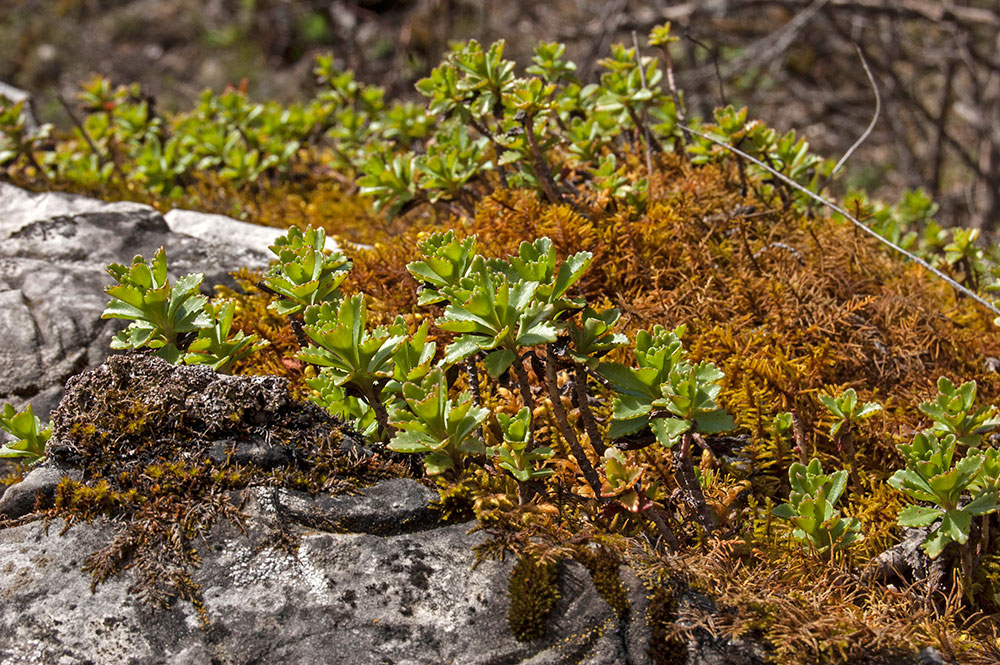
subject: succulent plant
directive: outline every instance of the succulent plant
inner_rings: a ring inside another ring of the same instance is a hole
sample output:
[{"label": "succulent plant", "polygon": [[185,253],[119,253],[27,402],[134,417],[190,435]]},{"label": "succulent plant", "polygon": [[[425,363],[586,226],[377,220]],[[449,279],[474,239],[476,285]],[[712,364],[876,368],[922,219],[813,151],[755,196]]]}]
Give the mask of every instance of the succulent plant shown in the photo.
[{"label": "succulent plant", "polygon": [[920,411],[933,420],[932,430],[939,435],[953,434],[960,443],[966,446],[978,446],[984,435],[1000,427],[1000,413],[994,406],[976,406],[977,385],[975,381],[967,381],[957,388],[947,377],[940,377],[937,382],[938,394],[934,402],[924,402],[919,405]]},{"label": "succulent plant", "polygon": [[114,337],[110,347],[117,349],[138,349],[146,346],[156,350],[157,355],[172,363],[178,362],[184,355],[180,336],[213,326],[213,322],[205,309],[207,298],[198,292],[203,280],[202,274],[190,274],[180,278],[172,286],[168,278],[165,251],[160,247],[149,264],[143,256],[136,256],[130,266],[111,264],[106,269],[119,283],[108,287],[104,291],[112,298],[101,318],[118,318],[132,321],[129,326]]},{"label": "succulent plant", "polygon": [[859,519],[840,517],[840,511],[833,508],[846,488],[848,473],[846,469],[829,474],[823,472],[820,461],[814,458],[808,465],[793,463],[789,469],[788,476],[791,488],[788,502],[778,506],[773,511],[774,515],[790,521],[794,528],[792,535],[798,541],[820,553],[845,549],[853,543],[863,539]]},{"label": "succulent plant", "polygon": [[188,364],[203,364],[211,366],[213,370],[223,373],[231,373],[234,364],[267,346],[269,342],[261,339],[256,335],[247,335],[241,331],[231,335],[231,328],[235,310],[235,302],[231,300],[214,305],[210,303],[206,305],[206,312],[214,321],[213,325],[200,330],[198,336],[189,344],[183,361]]},{"label": "succulent plant", "polygon": [[935,432],[929,430],[916,434],[912,443],[900,445],[899,450],[906,462],[906,468],[896,471],[888,480],[889,484],[912,499],[933,504],[929,505],[912,504],[899,513],[898,522],[901,526],[910,527],[930,526],[941,520],[929,533],[923,544],[924,551],[932,558],[937,558],[951,541],[963,546],[969,540],[973,517],[994,512],[999,509],[996,477],[981,476],[985,461],[991,462],[987,470],[991,473],[996,473],[995,452],[988,456],[977,449],[970,449],[964,458],[956,459],[957,438],[951,432],[939,438]]},{"label": "succulent plant", "polygon": [[645,492],[639,488],[638,484],[645,471],[643,467],[629,462],[622,451],[612,447],[605,451],[602,461],[604,476],[601,491],[601,498],[613,499],[621,506],[630,512],[637,513],[651,507],[652,503]]},{"label": "succulent plant", "polygon": [[484,443],[477,433],[480,426],[489,413],[485,408],[474,406],[472,396],[468,394],[461,394],[456,401],[449,398],[448,384],[443,371],[437,368],[427,374],[420,383],[408,382],[403,385],[403,404],[393,409],[389,422],[398,430],[388,445],[389,450],[407,453],[424,453],[424,464],[428,475],[434,476],[460,470],[467,455],[485,453]]},{"label": "succulent plant", "polygon": [[51,436],[51,427],[43,428],[40,419],[34,415],[32,406],[29,404],[23,411],[19,412],[9,403],[5,403],[0,414],[0,429],[14,437],[14,441],[4,444],[0,449],[0,458],[18,458],[29,464],[37,462],[44,457],[46,444]]},{"label": "succulent plant", "polygon": [[725,376],[714,364],[705,362],[694,365],[688,362],[680,338],[684,332],[684,325],[670,332],[658,325],[648,331],[641,331],[636,335],[635,352],[638,369],[615,363],[601,363],[597,371],[608,379],[619,393],[614,397],[612,423],[607,435],[612,439],[634,434],[649,427],[660,444],[668,448],[673,447],[684,433],[694,428],[703,433],[723,432],[735,428],[734,420],[714,401],[722,389],[718,382]]},{"label": "succulent plant", "polygon": [[553,470],[537,465],[555,454],[548,446],[531,447],[531,413],[527,407],[523,407],[513,416],[502,413],[497,414],[497,420],[503,435],[502,444],[487,449],[488,456],[497,458],[496,464],[520,482],[543,478],[553,474]]},{"label": "succulent plant", "polygon": [[291,226],[285,236],[278,237],[270,249],[278,258],[262,279],[263,284],[282,298],[269,306],[275,313],[285,316],[300,314],[306,307],[340,300],[339,289],[351,268],[351,262],[340,252],[328,253],[325,249],[325,231],[321,228],[310,227],[304,231]]},{"label": "succulent plant", "polygon": [[882,411],[882,406],[876,402],[869,402],[862,404],[858,402],[856,391],[852,388],[843,392],[840,396],[836,397],[822,394],[818,396],[820,401],[826,406],[835,419],[829,431],[831,437],[837,436],[841,431]]}]

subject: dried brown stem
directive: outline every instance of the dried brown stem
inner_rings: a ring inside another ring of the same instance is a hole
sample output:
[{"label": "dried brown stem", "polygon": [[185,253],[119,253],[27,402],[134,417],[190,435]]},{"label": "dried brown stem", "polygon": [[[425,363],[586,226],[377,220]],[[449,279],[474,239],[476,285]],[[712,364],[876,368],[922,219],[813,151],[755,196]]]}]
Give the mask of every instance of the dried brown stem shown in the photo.
[{"label": "dried brown stem", "polygon": [[543,190],[550,203],[558,204],[563,202],[544,156],[534,134],[534,117],[526,114],[521,121],[532,155],[533,168],[542,185]]},{"label": "dried brown stem", "polygon": [[527,374],[524,369],[521,358],[517,358],[512,365],[518,383],[523,405],[528,407],[533,412],[535,408],[535,402],[531,392],[530,385]]},{"label": "dried brown stem", "polygon": [[568,420],[559,392],[556,370],[556,355],[551,343],[547,348],[545,363],[546,382],[548,393],[560,432],[566,441],[580,468],[586,480],[593,490],[596,497],[601,497],[601,483],[598,475],[586,454]]},{"label": "dried brown stem", "polygon": [[691,457],[691,445],[692,437],[690,433],[685,433],[682,437],[679,449],[674,451],[674,471],[678,484],[685,496],[685,501],[694,511],[698,519],[708,534],[712,534],[717,528],[716,518],[708,506],[699,482],[695,474]]},{"label": "dried brown stem", "polygon": [[575,367],[574,386],[582,420],[592,448],[598,456],[602,456],[607,448],[603,440],[588,402],[589,395],[586,387],[587,379],[586,367],[577,363]]},{"label": "dried brown stem", "polygon": [[803,424],[798,414],[797,410],[793,408],[791,412],[792,414],[793,434],[800,463],[804,465],[808,465],[809,455],[806,449],[806,439]]}]

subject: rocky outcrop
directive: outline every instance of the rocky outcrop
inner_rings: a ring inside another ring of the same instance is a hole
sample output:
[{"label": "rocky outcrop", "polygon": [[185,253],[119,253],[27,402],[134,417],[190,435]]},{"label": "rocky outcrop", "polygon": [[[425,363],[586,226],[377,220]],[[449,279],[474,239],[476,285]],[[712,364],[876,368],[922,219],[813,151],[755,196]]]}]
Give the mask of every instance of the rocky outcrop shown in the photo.
[{"label": "rocky outcrop", "polygon": [[58,402],[65,380],[78,372],[101,363],[108,354],[110,338],[123,322],[100,319],[108,300],[102,289],[112,281],[104,269],[111,262],[128,264],[137,253],[150,258],[158,247],[165,246],[172,275],[205,272],[204,292],[212,295],[214,284],[233,283],[228,273],[242,266],[264,268],[272,257],[267,247],[280,232],[219,216],[174,210],[163,216],[149,206],[129,202],[111,203],[59,193],[34,194],[0,182],[0,328],[4,338],[0,348],[0,402],[7,401],[20,409],[30,402],[43,420]]},{"label": "rocky outcrop", "polygon": [[[229,491],[228,501],[239,508],[240,520],[217,518],[203,537],[189,539],[199,556],[189,571],[169,570],[170,575],[190,575],[195,602],[174,598],[167,607],[151,610],[141,598],[142,543],[126,551],[123,569],[97,585],[83,565],[116,540],[126,540],[131,518],[128,507],[66,529],[58,516],[48,523],[24,521],[0,530],[0,663],[221,663],[348,663],[353,664],[496,663],[645,663],[647,641],[641,584],[632,583],[636,607],[628,620],[620,620],[596,590],[589,573],[577,563],[563,564],[559,580],[561,597],[549,617],[545,636],[533,642],[517,642],[507,627],[509,560],[475,563],[473,548],[485,539],[472,522],[442,525],[428,504],[437,494],[411,478],[385,479],[356,493],[306,493],[273,481],[314,453],[308,446],[337,434],[339,426],[316,407],[291,400],[278,377],[219,376],[204,367],[174,367],[153,356],[118,355],[72,380],[54,417],[51,464],[8,491],[51,505],[34,476],[50,488],[53,474],[74,472],[86,486],[137,487],[177,511],[174,521],[208,509],[198,500],[219,500],[216,493],[170,504],[170,497],[133,480],[149,478],[153,468],[184,461],[190,469],[204,459],[221,470],[239,470],[250,482]],[[112,432],[108,428],[126,402],[156,416],[157,428]],[[370,453],[342,432],[338,442],[344,461],[371,460]],[[157,538],[153,522],[142,522],[142,539]],[[281,447],[290,451],[284,457],[270,453]]]}]

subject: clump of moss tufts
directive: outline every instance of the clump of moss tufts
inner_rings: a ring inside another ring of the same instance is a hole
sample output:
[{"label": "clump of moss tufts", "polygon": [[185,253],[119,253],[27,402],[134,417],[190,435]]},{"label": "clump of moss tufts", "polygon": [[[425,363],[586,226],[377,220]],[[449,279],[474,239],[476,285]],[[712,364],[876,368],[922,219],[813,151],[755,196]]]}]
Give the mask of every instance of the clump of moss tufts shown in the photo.
[{"label": "clump of moss tufts", "polygon": [[438,499],[430,505],[438,512],[442,521],[447,522],[464,522],[475,518],[474,505],[474,488],[465,483],[449,484],[443,483],[438,485]]},{"label": "clump of moss tufts", "polygon": [[561,596],[557,584],[557,564],[553,562],[543,562],[531,555],[523,555],[513,567],[508,586],[510,606],[507,616],[508,624],[515,638],[521,641],[532,641],[544,635],[547,620],[552,609]]}]

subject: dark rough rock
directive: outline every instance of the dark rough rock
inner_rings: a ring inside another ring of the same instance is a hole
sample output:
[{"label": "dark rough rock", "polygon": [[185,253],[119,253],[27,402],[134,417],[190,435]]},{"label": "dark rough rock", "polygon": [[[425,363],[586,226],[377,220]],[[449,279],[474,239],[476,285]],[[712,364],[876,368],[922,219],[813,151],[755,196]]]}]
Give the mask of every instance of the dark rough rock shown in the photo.
[{"label": "dark rough rock", "polygon": [[[206,366],[175,366],[153,355],[130,353],[111,356],[100,366],[71,378],[66,384],[65,393],[52,418],[52,438],[47,447],[49,457],[64,465],[81,465],[89,455],[89,463],[106,463],[100,451],[86,449],[94,444],[80,440],[74,428],[96,426],[103,431],[122,426],[119,413],[134,405],[141,405],[143,417],[163,419],[155,424],[154,442],[144,435],[136,435],[142,450],[116,449],[118,467],[150,461],[155,457],[207,457],[220,464],[232,455],[241,458],[234,461],[256,462],[266,470],[301,462],[291,444],[291,436],[303,442],[327,435],[337,427],[331,417],[314,404],[294,401],[288,393],[286,379],[274,376],[230,376],[216,373]],[[353,449],[354,441],[345,438],[341,444]],[[174,440],[185,437],[187,441],[178,447]]]},{"label": "dark rough rock", "polygon": [[0,401],[9,401],[20,409],[30,402],[43,421],[58,402],[64,382],[75,373],[100,364],[109,353],[110,338],[124,323],[99,318],[109,300],[102,290],[113,281],[104,270],[111,261],[128,264],[137,253],[150,258],[159,246],[164,246],[173,277],[192,272],[205,272],[204,292],[212,295],[214,284],[233,284],[228,272],[242,266],[265,267],[271,258],[266,245],[279,233],[215,215],[200,220],[198,213],[177,210],[167,214],[190,233],[173,231],[168,221],[151,207],[134,203],[111,203],[59,193],[34,194],[0,182],[0,328],[5,336],[0,348]]},{"label": "dark rough rock", "polygon": [[312,527],[321,525],[328,530],[380,535],[412,532],[429,528],[436,524],[438,517],[430,507],[430,502],[437,498],[437,494],[412,479],[392,479],[362,490],[357,496],[329,496],[311,497],[303,493],[282,490],[266,497],[273,509],[288,518]]}]

